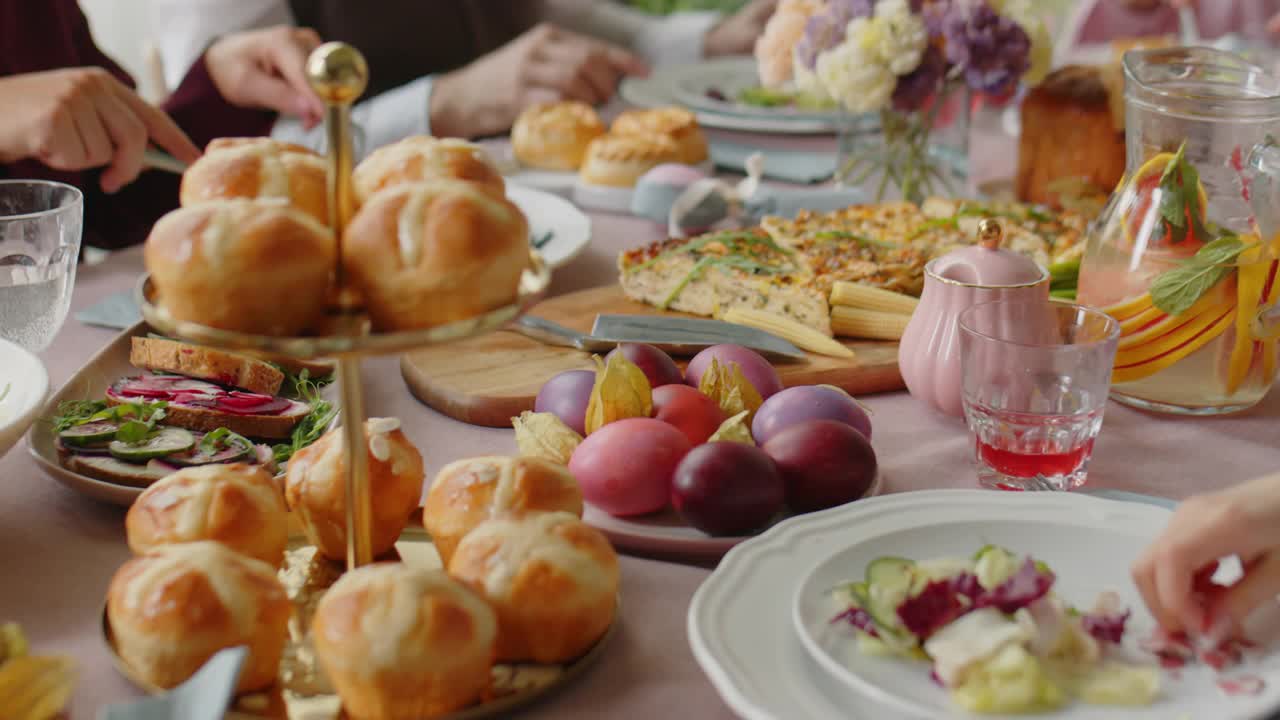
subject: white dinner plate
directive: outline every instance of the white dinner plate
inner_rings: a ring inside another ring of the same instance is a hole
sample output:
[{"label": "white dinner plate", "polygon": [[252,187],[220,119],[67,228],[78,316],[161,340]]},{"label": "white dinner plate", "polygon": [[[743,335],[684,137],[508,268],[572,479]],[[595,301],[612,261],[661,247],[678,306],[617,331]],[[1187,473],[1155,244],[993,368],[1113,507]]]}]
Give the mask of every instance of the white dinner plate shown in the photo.
[{"label": "white dinner plate", "polygon": [[[817,110],[782,107],[762,107],[739,103],[735,99],[741,91],[760,85],[754,57],[733,57],[679,66],[672,69],[672,95],[678,102],[695,111],[725,115],[732,115],[769,121],[781,119],[825,123],[837,129],[845,117],[836,110]],[[722,100],[711,96],[711,91],[717,91],[727,98]]]},{"label": "white dinner plate", "polygon": [[[833,134],[838,133],[839,126],[824,118],[792,117],[760,117],[722,112],[710,112],[694,109],[699,124],[707,128],[776,134],[798,135]],[[683,104],[676,96],[675,84],[691,66],[674,65],[656,68],[648,77],[630,77],[623,80],[620,87],[620,94],[626,102],[642,107],[663,107]]]},{"label": "white dinner plate", "polygon": [[[732,710],[748,720],[814,720],[818,719],[891,720],[979,717],[939,710],[927,703],[923,714],[909,711],[929,699],[902,695],[911,689],[941,697],[941,691],[929,683],[927,668],[890,665],[883,667],[883,680],[874,696],[850,679],[847,669],[833,674],[831,657],[820,667],[825,650],[809,653],[795,625],[798,615],[815,622],[826,611],[798,609],[795,594],[811,580],[820,585],[819,566],[830,567],[833,574],[857,576],[865,566],[862,555],[893,547],[893,554],[917,554],[921,557],[954,554],[984,540],[1008,543],[1017,551],[1039,553],[1059,572],[1062,593],[1078,603],[1074,595],[1109,587],[1128,588],[1126,565],[1118,577],[1112,575],[1163,525],[1169,511],[1149,506],[1063,493],[1001,493],[979,490],[938,490],[888,495],[787,521],[731,550],[695,594],[688,613],[688,633],[695,657]],[[1260,696],[1227,698],[1218,691],[1198,697],[1188,692],[1201,686],[1186,669],[1181,683],[1168,681],[1168,699],[1155,712],[1111,709],[1095,715],[1050,714],[1044,717],[1227,720],[1262,718],[1280,703],[1280,670],[1273,653],[1251,672],[1264,673],[1270,685]],[[1134,606],[1134,629],[1139,632],[1152,623],[1140,606]],[[1100,573],[1077,576],[1071,570],[1097,565]],[[1122,535],[1132,542],[1130,548],[1113,546]],[[852,563],[851,568],[828,566],[829,562]]]},{"label": "white dinner plate", "polygon": [[526,187],[507,186],[507,198],[520,209],[528,221],[531,237],[535,239],[549,236],[547,243],[538,249],[549,266],[554,269],[567,263],[579,255],[588,245],[591,237],[591,222],[584,213],[568,201],[554,194]]},{"label": "white dinner plate", "polygon": [[49,381],[47,373],[40,360],[30,352],[8,340],[0,339],[0,458],[22,437],[36,419],[44,403],[49,390]]}]

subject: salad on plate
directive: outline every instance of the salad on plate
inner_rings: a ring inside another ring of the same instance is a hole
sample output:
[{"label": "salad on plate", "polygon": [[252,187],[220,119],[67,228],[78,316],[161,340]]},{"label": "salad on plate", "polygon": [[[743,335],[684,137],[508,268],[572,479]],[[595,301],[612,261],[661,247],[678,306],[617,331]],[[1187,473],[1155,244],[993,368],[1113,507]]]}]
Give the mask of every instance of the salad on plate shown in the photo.
[{"label": "salad on plate", "polygon": [[1044,562],[989,544],[970,557],[942,557],[919,561],[898,557],[881,557],[868,564],[864,578],[843,584],[831,590],[839,609],[832,622],[849,626],[857,635],[858,650],[864,654],[915,659],[932,663],[932,679],[949,692],[954,703],[968,711],[984,713],[1025,713],[1054,711],[1076,699],[1093,705],[1152,705],[1160,690],[1160,669],[1135,657],[1122,644],[1130,614],[1116,593],[1103,591],[1089,609],[1076,608],[1054,592],[1055,574]]}]

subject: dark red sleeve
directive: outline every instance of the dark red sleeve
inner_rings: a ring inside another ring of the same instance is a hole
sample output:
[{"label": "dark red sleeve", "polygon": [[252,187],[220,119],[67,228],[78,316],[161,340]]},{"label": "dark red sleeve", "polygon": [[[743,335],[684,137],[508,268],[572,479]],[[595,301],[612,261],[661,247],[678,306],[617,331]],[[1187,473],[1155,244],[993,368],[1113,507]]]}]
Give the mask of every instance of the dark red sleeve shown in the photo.
[{"label": "dark red sleeve", "polygon": [[274,112],[234,106],[223,99],[209,74],[203,54],[189,70],[182,82],[166,102],[163,107],[187,133],[197,147],[205,147],[210,140],[221,137],[269,135],[277,116]]}]

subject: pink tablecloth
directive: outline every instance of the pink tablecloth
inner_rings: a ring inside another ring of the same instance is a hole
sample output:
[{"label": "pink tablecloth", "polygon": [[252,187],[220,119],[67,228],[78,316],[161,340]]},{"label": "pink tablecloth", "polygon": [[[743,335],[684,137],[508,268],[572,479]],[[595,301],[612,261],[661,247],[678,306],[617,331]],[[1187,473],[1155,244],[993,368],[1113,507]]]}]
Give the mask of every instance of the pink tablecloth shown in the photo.
[{"label": "pink tablecloth", "polygon": [[[81,673],[70,716],[91,719],[102,704],[134,697],[138,693],[111,668],[98,630],[102,599],[111,574],[127,557],[120,509],[99,505],[55,483],[40,473],[22,444],[0,460],[0,619],[21,622],[39,651],[65,653],[77,658]],[[732,718],[694,661],[685,635],[685,612],[692,594],[708,570],[679,564],[623,557],[624,607],[620,631],[600,665],[560,694],[520,716],[532,718]],[[1112,404],[1096,451],[1089,484],[1181,498],[1195,492],[1228,486],[1280,467],[1280,394],[1273,394],[1264,404],[1240,416],[1210,420],[1169,419],[1146,415]],[[889,492],[974,485],[968,437],[960,422],[932,415],[903,393],[865,398],[874,412],[875,442]],[[416,402],[405,390],[393,357],[368,362],[369,413],[404,418],[407,432],[422,450],[430,472],[459,457],[515,451],[511,432],[467,426],[444,417]],[[580,258],[558,272],[553,291],[559,293],[610,282],[618,250],[659,238],[660,229],[637,219],[595,214],[593,244]],[[137,250],[117,254],[100,265],[82,268],[72,310],[86,308],[112,292],[132,286],[142,266]],[[63,382],[112,336],[109,331],[89,328],[71,319],[44,357],[55,385]]]}]

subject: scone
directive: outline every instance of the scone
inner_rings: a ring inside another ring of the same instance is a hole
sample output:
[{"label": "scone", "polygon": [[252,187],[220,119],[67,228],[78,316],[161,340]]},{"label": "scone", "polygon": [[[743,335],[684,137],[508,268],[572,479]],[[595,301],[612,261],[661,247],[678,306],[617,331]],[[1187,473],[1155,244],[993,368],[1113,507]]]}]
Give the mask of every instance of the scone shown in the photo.
[{"label": "scone", "polygon": [[205,541],[161,547],[146,555],[129,560],[115,573],[107,593],[107,614],[117,651],[126,664],[145,681],[162,688],[172,688],[189,678],[220,650],[245,644],[250,650],[240,676],[236,691],[247,692],[266,688],[274,684],[293,608],[272,566],[234,552],[218,542]]},{"label": "scone", "polygon": [[[288,506],[297,513],[308,538],[325,557],[338,561],[345,560],[347,549],[346,512],[346,465],[344,454],[343,429],[339,427],[332,430],[311,445],[297,452],[288,462],[285,489]],[[400,429],[400,421],[394,418],[371,418],[365,422],[366,451],[369,473],[368,483],[371,509],[371,547],[373,556],[377,557],[391,550],[420,501],[425,474],[421,455]]]},{"label": "scone", "polygon": [[329,222],[328,214],[326,165],[323,159],[307,148],[266,138],[219,138],[209,143],[203,156],[190,166],[183,175],[180,190],[180,203],[185,207],[212,200],[241,198],[248,199],[281,199],[327,226]]},{"label": "scone", "polygon": [[315,218],[289,206],[284,200],[236,200],[212,201],[172,211],[155,224],[144,246],[144,260],[161,304],[173,318],[244,333],[281,336],[298,335],[317,326],[322,320],[337,261],[337,249],[333,233]]},{"label": "scone", "polygon": [[679,149],[679,162],[688,165],[696,165],[706,161],[709,156],[708,143],[693,113],[682,108],[667,107],[652,109],[634,109],[623,112],[614,120],[610,130],[610,134],[625,136],[642,136],[659,135],[672,140]]},{"label": "scone", "polygon": [[359,568],[343,575],[325,594],[312,621],[312,637],[322,667],[336,687],[347,715],[356,720],[418,720],[442,715],[475,703],[489,686],[497,627],[495,613],[479,596],[441,571],[429,571],[395,563],[380,563]]},{"label": "scone", "polygon": [[204,540],[216,541],[241,554],[278,566],[283,559],[288,537],[288,516],[283,496],[273,477],[260,467],[244,464],[211,464],[183,469],[154,483],[138,497],[128,511],[125,524],[130,550],[140,555],[162,546]]},{"label": "scone", "polygon": [[485,150],[478,145],[460,139],[413,136],[375,150],[358,165],[353,174],[353,184],[357,202],[363,204],[378,191],[401,184],[435,180],[457,180],[473,183],[501,197],[505,197],[505,180]]},{"label": "scone", "polygon": [[528,108],[520,114],[513,126],[511,136],[512,150],[517,160],[526,167],[552,170],[576,171],[582,164],[588,144],[605,133],[604,125],[595,110],[585,103],[567,101],[537,104]]},{"label": "scone", "polygon": [[460,542],[448,566],[449,573],[482,594],[497,612],[499,624],[497,658],[502,661],[566,662],[582,655],[601,638],[613,622],[620,574],[616,553],[604,535],[569,513],[531,513],[520,516],[490,519],[473,530]]},{"label": "scone", "polygon": [[605,135],[592,141],[588,147],[586,156],[580,171],[580,179],[584,184],[617,187],[634,187],[644,174],[658,165],[681,162],[680,150],[673,140],[659,135]]},{"label": "scone", "polygon": [[529,457],[480,457],[451,463],[440,470],[433,482],[424,503],[423,522],[443,562],[447,564],[458,544],[467,533],[486,520],[499,515],[538,511],[564,511],[581,518],[584,508],[579,485],[565,467],[542,459]]},{"label": "scone", "polygon": [[349,278],[362,292],[375,329],[386,332],[420,329],[467,319],[515,302],[521,277],[530,262],[528,223],[519,209],[504,198],[487,192],[471,182],[437,180],[432,182],[400,185],[375,194],[358,212],[344,235],[343,262]]}]

